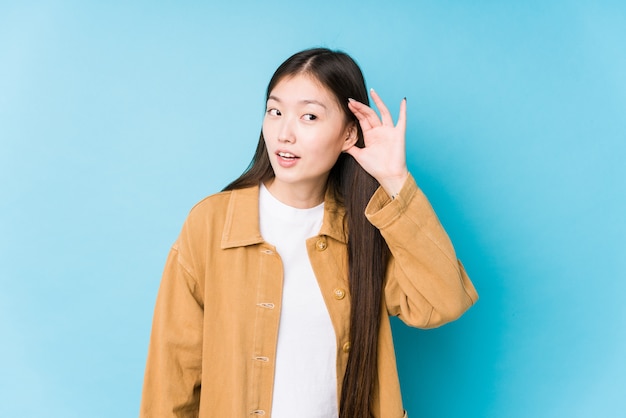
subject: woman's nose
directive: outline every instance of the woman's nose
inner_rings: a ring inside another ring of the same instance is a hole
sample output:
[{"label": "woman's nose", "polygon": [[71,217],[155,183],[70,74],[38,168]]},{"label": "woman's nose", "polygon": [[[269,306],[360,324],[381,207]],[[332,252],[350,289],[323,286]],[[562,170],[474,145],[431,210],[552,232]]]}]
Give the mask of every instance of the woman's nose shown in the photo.
[{"label": "woman's nose", "polygon": [[284,143],[295,143],[295,136],[292,121],[288,120],[288,118],[284,118],[280,125],[278,134],[278,138],[279,142]]}]

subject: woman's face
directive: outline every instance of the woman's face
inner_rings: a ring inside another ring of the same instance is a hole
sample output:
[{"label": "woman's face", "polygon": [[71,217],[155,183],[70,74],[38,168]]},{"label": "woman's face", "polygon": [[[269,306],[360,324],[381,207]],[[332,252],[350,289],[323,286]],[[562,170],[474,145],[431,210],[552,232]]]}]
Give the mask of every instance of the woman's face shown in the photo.
[{"label": "woman's face", "polygon": [[262,128],[269,158],[275,174],[270,190],[277,196],[282,195],[278,191],[296,187],[300,195],[307,192],[316,193],[324,190],[329,173],[341,153],[351,147],[357,140],[356,123],[347,121],[343,111],[332,93],[311,76],[305,75],[297,75],[281,80],[270,93]]}]

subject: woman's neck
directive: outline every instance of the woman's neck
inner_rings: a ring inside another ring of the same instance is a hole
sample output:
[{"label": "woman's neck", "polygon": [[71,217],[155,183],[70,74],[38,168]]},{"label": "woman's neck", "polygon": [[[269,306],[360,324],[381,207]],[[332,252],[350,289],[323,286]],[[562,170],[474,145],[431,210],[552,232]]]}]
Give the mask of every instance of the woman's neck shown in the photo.
[{"label": "woman's neck", "polygon": [[281,182],[273,178],[264,183],[269,192],[277,199],[283,203],[294,208],[305,209],[311,208],[321,204],[324,200],[326,189],[326,183],[310,184],[294,184]]}]

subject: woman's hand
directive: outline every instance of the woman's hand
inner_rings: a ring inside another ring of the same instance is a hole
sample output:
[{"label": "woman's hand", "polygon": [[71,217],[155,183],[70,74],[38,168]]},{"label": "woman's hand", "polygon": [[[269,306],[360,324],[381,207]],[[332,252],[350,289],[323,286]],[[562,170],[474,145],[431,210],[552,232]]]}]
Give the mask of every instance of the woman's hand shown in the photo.
[{"label": "woman's hand", "polygon": [[374,110],[368,106],[350,98],[348,106],[358,120],[364,136],[365,148],[353,146],[346,151],[371,175],[377,180],[390,197],[395,197],[401,189],[408,175],[408,170],[406,164],[405,137],[406,127],[406,99],[402,100],[397,124],[394,126],[392,116],[385,105],[373,89],[369,92],[380,113],[380,119]]}]

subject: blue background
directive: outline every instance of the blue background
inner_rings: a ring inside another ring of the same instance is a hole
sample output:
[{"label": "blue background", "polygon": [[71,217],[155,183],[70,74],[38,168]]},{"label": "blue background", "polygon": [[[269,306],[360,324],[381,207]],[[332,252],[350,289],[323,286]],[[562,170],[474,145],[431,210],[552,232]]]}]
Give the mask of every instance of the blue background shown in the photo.
[{"label": "blue background", "polygon": [[248,165],[262,124],[264,88],[276,66],[295,51],[317,45],[347,50],[362,65],[366,78],[396,112],[404,95],[409,105],[408,156],[411,170],[432,201],[482,298],[460,321],[436,330],[420,331],[393,322],[405,404],[412,418],[488,417],[626,417],[626,221],[626,6],[623,2],[529,1],[346,1],[276,2],[33,1],[0,3],[0,417],[133,417],[137,415],[153,306],[166,254],[192,204],[223,187]]}]

